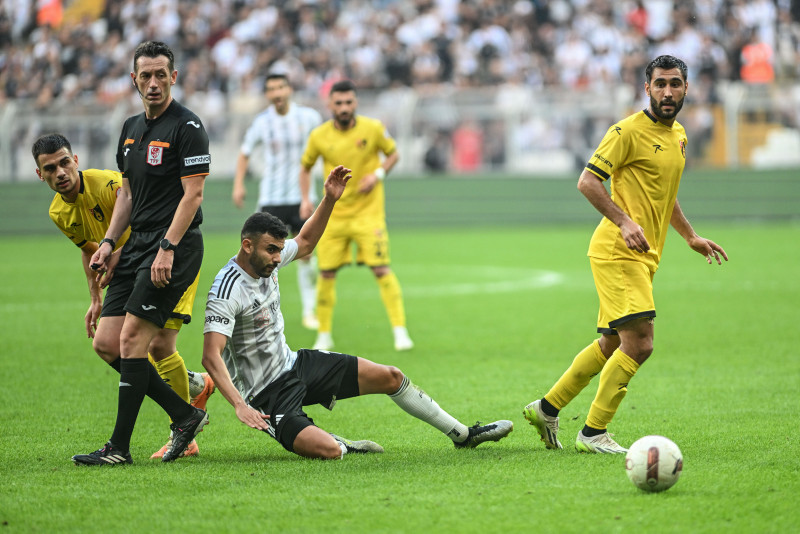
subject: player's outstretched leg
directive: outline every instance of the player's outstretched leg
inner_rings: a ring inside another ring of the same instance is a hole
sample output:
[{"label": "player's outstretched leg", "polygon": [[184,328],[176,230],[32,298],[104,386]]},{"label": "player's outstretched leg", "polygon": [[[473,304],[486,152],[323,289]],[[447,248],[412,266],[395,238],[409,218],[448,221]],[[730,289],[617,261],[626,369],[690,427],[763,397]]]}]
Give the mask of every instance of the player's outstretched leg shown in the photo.
[{"label": "player's outstretched leg", "polygon": [[468,429],[468,435],[467,439],[461,442],[454,442],[455,448],[474,448],[483,443],[489,441],[498,441],[505,437],[513,431],[513,422],[509,420],[499,420],[486,425],[481,425],[480,421]]},{"label": "player's outstretched leg", "polygon": [[365,440],[361,440],[353,441],[331,433],[331,435],[340,445],[344,447],[343,452],[348,454],[357,453],[363,454],[368,453],[383,453],[384,451],[383,447],[373,441]]},{"label": "player's outstretched leg", "polygon": [[[414,384],[396,368],[389,367],[390,372],[403,378],[398,390],[388,396],[405,411],[411,415],[435,427],[448,436],[454,443],[457,448],[473,448],[487,441],[497,441],[508,435],[513,429],[513,422],[506,420],[502,420],[483,426],[479,423],[469,428],[460,422],[444,410],[429,396],[422,390]],[[360,360],[358,365],[362,365]]]},{"label": "player's outstretched leg", "polygon": [[541,402],[541,398],[528,404],[523,410],[523,414],[525,418],[531,425],[535,426],[539,434],[547,449],[563,449],[562,445],[557,437],[559,426],[559,418],[549,416],[542,411]]}]

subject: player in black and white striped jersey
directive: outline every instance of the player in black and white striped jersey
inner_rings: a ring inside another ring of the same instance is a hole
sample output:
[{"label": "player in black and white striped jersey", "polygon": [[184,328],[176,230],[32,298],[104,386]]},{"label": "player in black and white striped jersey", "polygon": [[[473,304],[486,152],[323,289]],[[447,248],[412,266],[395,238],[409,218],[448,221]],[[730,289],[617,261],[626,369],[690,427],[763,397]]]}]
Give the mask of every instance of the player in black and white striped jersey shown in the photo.
[{"label": "player in black and white striped jersey", "polygon": [[[237,161],[232,194],[232,200],[238,208],[242,208],[246,196],[245,177],[252,161],[258,165],[260,180],[257,210],[271,213],[287,225],[293,235],[297,235],[306,219],[312,214],[316,200],[316,193],[310,179],[300,182],[300,164],[307,137],[311,130],[323,122],[320,113],[313,108],[297,105],[291,101],[292,89],[286,74],[269,74],[265,84],[266,96],[272,105],[255,118],[245,134]],[[314,330],[319,328],[315,313],[316,299],[316,270],[311,256],[299,262],[297,276],[301,298],[304,327]]]},{"label": "player in black and white striped jersey", "polygon": [[268,213],[257,213],[248,218],[242,229],[240,250],[217,275],[209,293],[205,314],[203,363],[222,395],[234,406],[238,418],[249,426],[269,433],[287,450],[308,458],[337,459],[348,453],[382,452],[383,448],[370,440],[350,441],[321,430],[303,410],[303,406],[319,404],[329,409],[339,400],[367,394],[386,394],[403,410],[438,429],[454,442],[455,448],[472,448],[487,441],[498,441],[513,431],[513,422],[504,420],[467,427],[441,408],[433,399],[415,385],[396,367],[378,364],[360,357],[327,351],[299,349],[296,353],[290,349],[285,339],[277,272],[296,258],[311,253],[325,230],[335,203],[341,196],[350,177],[350,169],[339,166],[332,170],[324,186],[325,194],[318,207],[295,238],[287,240],[288,230],[282,222]]}]

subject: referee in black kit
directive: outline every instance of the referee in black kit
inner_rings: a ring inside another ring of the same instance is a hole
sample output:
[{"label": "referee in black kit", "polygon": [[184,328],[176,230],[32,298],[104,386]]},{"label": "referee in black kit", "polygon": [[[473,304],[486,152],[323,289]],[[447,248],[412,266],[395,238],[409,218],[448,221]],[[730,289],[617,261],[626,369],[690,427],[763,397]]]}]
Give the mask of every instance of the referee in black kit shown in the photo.
[{"label": "referee in black kit", "polygon": [[[95,270],[107,273],[102,285],[109,284],[102,312],[103,316],[125,316],[120,338],[120,381],[117,419],[112,435],[104,447],[92,453],[72,456],[75,464],[92,465],[131,464],[130,441],[138,414],[146,394],[156,401],[172,419],[173,442],[161,460],[167,462],[176,459],[208,421],[207,413],[185,402],[160,377],[147,359],[149,343],[165,323],[184,292],[198,275],[203,255],[203,240],[199,226],[202,221],[201,205],[205,178],[209,173],[210,158],[208,137],[199,117],[172,98],[171,89],[177,79],[173,53],[165,43],[149,41],[141,44],[135,50],[131,77],[144,105],[144,113],[128,118],[123,125],[116,156],[123,182],[109,228],[90,262]],[[115,266],[111,253],[117,240],[129,224],[132,232]]]}]

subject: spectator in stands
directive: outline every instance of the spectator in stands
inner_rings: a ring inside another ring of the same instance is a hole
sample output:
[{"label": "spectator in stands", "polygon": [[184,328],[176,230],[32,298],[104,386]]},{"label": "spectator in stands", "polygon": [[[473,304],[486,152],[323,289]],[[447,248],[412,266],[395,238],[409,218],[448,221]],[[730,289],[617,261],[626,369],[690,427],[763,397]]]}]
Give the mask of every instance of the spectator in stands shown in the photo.
[{"label": "spectator in stands", "polygon": [[742,62],[740,72],[741,78],[745,83],[762,85],[771,83],[775,80],[775,75],[773,66],[774,54],[772,47],[762,39],[758,31],[752,30],[750,41],[742,48],[741,55]]}]

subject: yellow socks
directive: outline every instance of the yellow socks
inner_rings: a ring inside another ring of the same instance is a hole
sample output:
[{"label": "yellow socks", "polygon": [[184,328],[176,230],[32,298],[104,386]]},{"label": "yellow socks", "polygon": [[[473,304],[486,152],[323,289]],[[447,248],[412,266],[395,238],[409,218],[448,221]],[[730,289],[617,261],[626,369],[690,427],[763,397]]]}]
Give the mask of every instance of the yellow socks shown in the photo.
[{"label": "yellow socks", "polygon": [[323,278],[321,275],[317,280],[317,293],[316,313],[319,324],[318,332],[332,332],[332,323],[333,309],[336,301],[335,282],[335,278]]},{"label": "yellow socks", "polygon": [[153,360],[152,356],[148,354],[148,357],[158,373],[165,382],[183,399],[188,403],[190,401],[188,375],[184,361],[177,351],[171,355],[157,362]]},{"label": "yellow socks", "polygon": [[395,274],[391,272],[377,279],[381,297],[387,312],[392,327],[406,326],[406,319],[401,287]]},{"label": "yellow socks", "polygon": [[[394,273],[390,273],[377,279],[380,294],[388,315],[392,327],[405,326],[406,320],[401,288],[397,278]],[[318,332],[332,332],[333,309],[336,301],[335,278],[324,278],[320,276],[317,281],[317,292],[316,315],[319,322]]]},{"label": "yellow socks", "polygon": [[627,385],[638,369],[640,365],[630,357],[617,349],[608,360],[600,376],[598,389],[586,420],[586,425],[595,429],[604,430],[613,417],[619,405],[627,392]]},{"label": "yellow socks", "polygon": [[606,363],[606,359],[599,347],[599,340],[595,340],[592,344],[583,349],[574,359],[571,365],[546,395],[545,399],[556,408],[560,410],[578,395],[589,383],[591,379],[601,371]]}]

